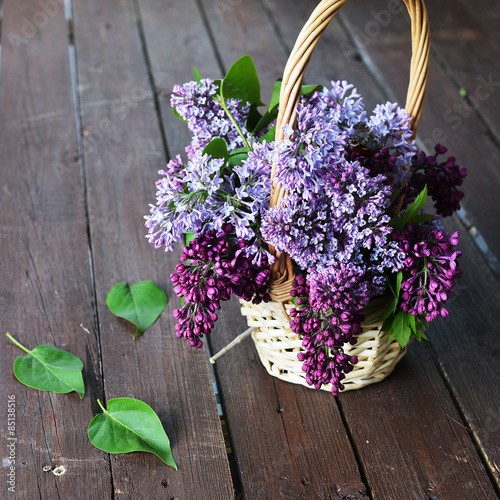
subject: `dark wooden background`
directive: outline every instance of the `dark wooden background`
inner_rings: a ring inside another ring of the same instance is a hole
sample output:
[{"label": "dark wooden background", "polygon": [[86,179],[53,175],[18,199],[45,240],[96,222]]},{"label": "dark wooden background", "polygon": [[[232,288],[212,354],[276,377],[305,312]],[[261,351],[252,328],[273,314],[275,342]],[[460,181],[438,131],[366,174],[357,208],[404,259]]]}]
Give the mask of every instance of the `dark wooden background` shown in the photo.
[{"label": "dark wooden background", "polygon": [[[7,457],[7,396],[16,397],[16,493],[8,492],[6,460],[0,485],[0,497],[22,499],[306,499],[492,499],[498,497],[500,470],[500,389],[498,319],[500,259],[500,69],[500,3],[493,0],[427,0],[433,45],[428,89],[418,140],[428,150],[437,141],[445,143],[460,164],[468,167],[463,210],[445,223],[448,231],[460,230],[463,276],[450,306],[451,316],[430,328],[430,342],[414,343],[391,376],[381,383],[337,397],[276,380],[266,375],[250,339],[217,362],[213,375],[204,350],[196,351],[174,337],[171,311],[179,306],[168,277],[179,253],[165,254],[146,243],[143,217],[154,200],[157,172],[172,155],[182,152],[190,137],[184,127],[172,114],[168,100],[173,84],[192,80],[192,66],[205,76],[219,78],[237,58],[250,53],[261,78],[264,100],[269,100],[273,81],[280,76],[294,40],[316,2],[309,0],[2,0],[0,91],[0,325],[29,348],[46,343],[71,351],[85,362],[86,398],[37,391],[19,384],[11,371],[15,357],[22,353],[4,337],[0,344],[2,457]],[[389,99],[404,103],[408,78],[410,39],[408,17],[400,0],[352,0],[330,25],[313,57],[306,76],[307,82],[326,84],[336,78],[355,83],[369,107]],[[99,410],[96,399],[135,397],[149,404],[159,416],[170,439],[179,471],[174,471],[152,454],[109,455],[94,448],[87,439],[87,424]],[[158,322],[135,341],[133,327],[109,313],[104,300],[114,283],[153,280],[169,294],[169,304]],[[214,332],[210,349],[215,352],[246,327],[235,301],[227,305]],[[60,465],[66,467],[63,475],[53,474]]]}]

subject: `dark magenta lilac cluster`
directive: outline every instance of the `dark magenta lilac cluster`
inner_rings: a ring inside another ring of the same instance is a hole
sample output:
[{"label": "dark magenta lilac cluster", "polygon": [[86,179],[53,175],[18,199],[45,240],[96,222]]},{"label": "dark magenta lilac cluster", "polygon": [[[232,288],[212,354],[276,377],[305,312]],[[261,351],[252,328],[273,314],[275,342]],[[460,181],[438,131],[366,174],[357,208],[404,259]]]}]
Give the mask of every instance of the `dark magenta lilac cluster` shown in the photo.
[{"label": "dark magenta lilac cluster", "polygon": [[461,273],[457,266],[457,259],[462,253],[455,248],[458,244],[458,231],[451,234],[447,233],[436,223],[423,223],[421,224],[407,224],[404,230],[395,231],[393,235],[394,240],[399,242],[407,255],[404,267],[405,277],[401,285],[402,295],[401,309],[415,316],[423,316],[427,322],[432,322],[439,316],[446,317],[449,313],[445,306],[450,294],[455,288]]},{"label": "dark magenta lilac cluster", "polygon": [[[201,347],[203,335],[210,334],[222,303],[234,295],[249,301],[269,300],[267,293],[274,258],[267,245],[289,255],[300,270],[291,293],[297,306],[291,312],[290,326],[302,339],[303,351],[298,354],[309,384],[316,387],[331,383],[334,395],[343,388],[342,381],[358,360],[342,351],[345,343],[355,344],[363,319],[363,309],[375,296],[396,294],[396,314],[409,314],[422,324],[448,314],[445,304],[460,275],[457,265],[458,233],[446,234],[438,220],[420,215],[418,210],[409,218],[395,224],[400,209],[412,208],[425,186],[439,215],[446,216],[459,209],[463,194],[459,189],[467,171],[456,164],[454,158],[438,159],[447,149],[436,144],[435,154],[429,156],[416,148],[409,115],[395,103],[378,104],[370,115],[365,111],[363,99],[352,85],[342,81],[300,98],[295,127],[284,125],[284,139],[277,143],[264,140],[272,122],[263,119],[262,130],[255,126],[255,105],[238,98],[223,99],[217,83],[207,78],[175,87],[171,102],[177,115],[185,121],[194,138],[186,149],[187,162],[179,154],[170,161],[157,183],[157,201],[146,218],[149,242],[170,251],[190,231],[196,238],[181,252],[181,261],[171,276],[175,293],[185,301],[183,306],[175,310],[176,336],[186,338],[193,347]],[[280,205],[269,208],[272,167],[275,182],[287,192]],[[212,139],[219,139],[218,154],[209,154]],[[393,288],[397,274],[402,289],[397,294]]]},{"label": "dark magenta lilac cluster", "polygon": [[343,353],[343,347],[345,343],[356,344],[356,335],[362,332],[361,323],[363,316],[357,312],[352,312],[342,306],[338,308],[330,304],[315,301],[311,296],[307,280],[301,275],[297,275],[294,284],[291,294],[298,306],[290,311],[290,326],[293,332],[302,337],[302,345],[304,350],[298,354],[298,359],[303,362],[302,368],[305,373],[307,383],[318,389],[323,385],[331,384],[334,396],[344,388],[342,381],[357,362],[357,358]]},{"label": "dark magenta lilac cluster", "polygon": [[224,224],[220,231],[210,230],[191,241],[180,255],[181,262],[175,268],[176,272],[171,274],[174,291],[178,297],[184,298],[184,305],[172,313],[177,320],[176,333],[177,338],[186,338],[191,346],[198,348],[202,346],[201,336],[210,334],[215,322],[218,318],[216,311],[220,310],[221,302],[229,300],[232,295],[256,303],[263,300],[268,301],[267,287],[271,274],[267,261],[258,267],[252,264],[251,258],[244,253],[249,244],[244,240],[235,240],[234,235],[234,227],[230,224]]},{"label": "dark magenta lilac cluster", "polygon": [[412,161],[411,173],[412,173],[411,179],[406,188],[405,204],[414,200],[420,191],[426,186],[429,194],[434,202],[434,206],[436,213],[444,217],[449,216],[461,208],[460,203],[465,194],[456,187],[461,185],[467,174],[466,168],[456,164],[455,157],[451,156],[444,160],[439,162],[438,157],[446,153],[448,149],[440,144],[435,144],[435,153],[432,155],[427,155],[422,151],[418,151]]}]

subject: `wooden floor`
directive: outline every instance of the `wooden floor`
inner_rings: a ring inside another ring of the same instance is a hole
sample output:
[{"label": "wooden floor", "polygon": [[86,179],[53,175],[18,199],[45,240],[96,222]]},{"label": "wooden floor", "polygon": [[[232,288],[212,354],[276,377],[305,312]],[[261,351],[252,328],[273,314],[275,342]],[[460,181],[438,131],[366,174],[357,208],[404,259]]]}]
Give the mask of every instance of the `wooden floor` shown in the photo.
[{"label": "wooden floor", "polygon": [[[498,498],[500,474],[500,387],[498,326],[500,295],[500,2],[493,0],[427,0],[433,40],[428,91],[419,136],[421,146],[443,141],[460,164],[469,167],[462,212],[445,224],[448,230],[460,230],[463,277],[450,307],[451,316],[429,329],[430,342],[414,343],[391,376],[382,383],[338,397],[279,381],[266,375],[250,339],[226,355],[214,366],[219,404],[214,393],[212,371],[203,350],[196,351],[174,337],[172,312],[178,305],[169,278],[178,254],[164,254],[147,243],[143,218],[154,199],[157,173],[171,155],[182,152],[189,135],[170,110],[169,95],[174,84],[191,80],[193,66],[204,76],[219,78],[240,55],[253,56],[267,101],[274,80],[280,76],[292,43],[315,3],[309,0],[72,0],[63,7],[63,0],[4,0],[2,7],[0,89],[0,326],[26,345],[52,344],[75,353],[85,364],[86,398],[37,391],[21,385],[13,376],[13,361],[21,352],[4,337],[0,344],[2,457],[7,457],[7,396],[16,395],[16,493],[8,492],[6,458],[0,483],[0,498],[32,499],[302,499],[461,500]],[[327,84],[334,78],[354,82],[370,106],[388,99],[404,102],[409,60],[409,21],[399,0],[353,0],[329,26],[308,69],[307,82]],[[100,411],[96,400],[135,396],[156,410],[172,443],[177,473],[151,454],[108,455],[91,446],[86,431],[90,419]],[[158,322],[134,342],[134,328],[110,314],[104,299],[114,283],[153,280],[169,294],[169,304]],[[229,304],[219,321],[210,348],[215,352],[246,327],[235,303]],[[53,473],[60,465],[66,467],[63,475]]]}]

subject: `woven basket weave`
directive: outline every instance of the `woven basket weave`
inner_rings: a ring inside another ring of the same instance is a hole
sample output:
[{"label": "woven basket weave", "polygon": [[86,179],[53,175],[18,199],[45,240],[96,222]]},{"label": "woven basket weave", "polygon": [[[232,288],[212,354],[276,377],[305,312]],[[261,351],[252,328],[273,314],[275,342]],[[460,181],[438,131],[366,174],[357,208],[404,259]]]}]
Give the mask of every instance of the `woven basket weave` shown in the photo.
[{"label": "woven basket weave", "polygon": [[[293,333],[289,326],[288,312],[292,307],[290,294],[294,277],[291,258],[286,254],[280,254],[271,247],[271,252],[275,254],[276,261],[272,268],[270,291],[272,302],[257,304],[241,301],[241,312],[247,319],[248,325],[255,328],[252,334],[260,359],[269,374],[286,381],[310,387],[306,381],[301,362],[296,357],[301,348],[301,338]],[[382,324],[381,315],[387,305],[387,300],[381,298],[372,301],[363,311],[366,320],[362,324],[363,333],[357,335],[357,345],[344,344],[344,353],[358,357],[358,362],[343,381],[344,391],[359,388],[382,380],[390,374],[405,352],[394,339],[389,342],[389,334],[381,331]],[[314,48],[329,23],[340,9],[349,0],[322,0],[314,11],[299,35],[285,67],[280,96],[280,107],[276,127],[276,142],[283,139],[282,125],[294,124],[304,74]],[[423,0],[404,0],[411,19],[412,53],[409,84],[405,109],[413,118],[412,128],[415,135],[421,113],[427,79],[430,39],[427,15]],[[274,183],[270,203],[271,207],[279,204],[287,193]],[[331,391],[331,385],[323,385],[322,390]]]}]

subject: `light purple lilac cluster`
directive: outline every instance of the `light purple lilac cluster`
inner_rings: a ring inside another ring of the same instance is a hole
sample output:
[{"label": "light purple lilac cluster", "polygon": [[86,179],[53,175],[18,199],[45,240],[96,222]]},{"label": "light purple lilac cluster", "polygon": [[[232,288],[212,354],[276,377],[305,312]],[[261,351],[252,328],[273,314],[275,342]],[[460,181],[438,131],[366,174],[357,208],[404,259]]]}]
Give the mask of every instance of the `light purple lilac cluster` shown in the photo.
[{"label": "light purple lilac cluster", "polygon": [[[393,182],[389,183],[385,174],[386,167],[373,170],[364,166],[365,157],[359,155],[357,159],[347,157],[354,125],[361,120],[366,119],[362,99],[353,87],[345,82],[332,82],[332,89],[317,93],[310,99],[302,98],[298,108],[296,130],[285,127],[285,139],[271,148],[276,168],[275,181],[288,192],[281,205],[271,208],[263,219],[261,229],[263,237],[281,252],[287,252],[301,269],[313,273],[321,268],[321,273],[316,273],[316,279],[323,279],[325,284],[338,277],[336,265],[343,264],[351,270],[357,268],[376,285],[369,289],[374,296],[382,292],[385,286],[384,273],[388,270],[395,272],[402,268],[405,256],[398,245],[391,240],[388,210],[391,204]],[[377,106],[369,122],[373,132],[384,149],[372,163],[392,166],[392,176],[409,161],[415,150],[413,142],[407,132],[410,128],[408,115],[394,105]],[[399,138],[396,130],[402,131]]]},{"label": "light purple lilac cluster", "polygon": [[[224,139],[227,143],[230,151],[244,146],[244,141],[221,105],[216,99],[218,88],[212,79],[201,79],[199,83],[192,81],[181,86],[175,84],[171,98],[171,105],[180,117],[187,122],[188,129],[193,133],[191,144],[185,148],[189,159],[195,158],[211,140],[217,137]],[[243,131],[250,107],[249,103],[244,103],[239,99],[226,99],[225,104],[229,112]]]},{"label": "light purple lilac cluster", "polygon": [[224,224],[232,224],[236,237],[249,242],[247,254],[252,254],[257,266],[264,257],[269,257],[267,250],[262,246],[259,229],[260,217],[268,211],[271,187],[269,150],[258,142],[243,163],[230,168],[225,160],[198,153],[186,165],[181,166],[179,157],[169,163],[167,170],[159,173],[164,176],[157,182],[157,205],[151,205],[151,214],[146,217],[146,225],[149,229],[148,239],[157,248],[164,246],[167,251],[173,250],[175,243],[182,240],[184,234],[190,231],[200,235],[211,229],[220,230]]}]

